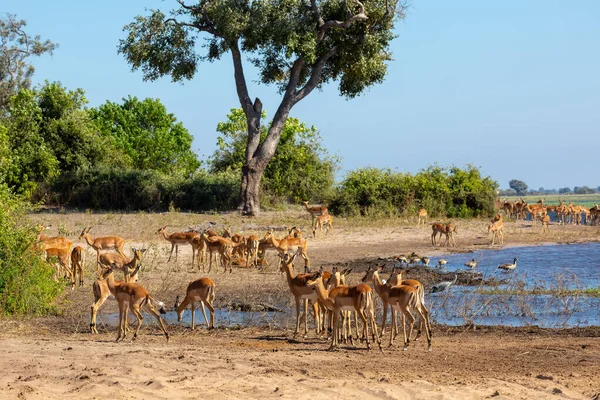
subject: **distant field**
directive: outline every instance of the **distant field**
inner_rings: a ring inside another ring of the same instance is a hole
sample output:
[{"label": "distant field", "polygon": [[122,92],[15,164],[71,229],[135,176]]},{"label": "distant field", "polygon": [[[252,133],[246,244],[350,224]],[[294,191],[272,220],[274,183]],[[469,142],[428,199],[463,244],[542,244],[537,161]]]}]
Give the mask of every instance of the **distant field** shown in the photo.
[{"label": "distant field", "polygon": [[564,194],[542,195],[520,196],[515,196],[501,197],[501,199],[506,199],[512,202],[522,197],[527,203],[533,203],[538,201],[543,197],[545,205],[558,205],[560,200],[561,200],[567,204],[571,202],[578,205],[582,205],[588,208],[600,203],[600,193],[594,194]]}]

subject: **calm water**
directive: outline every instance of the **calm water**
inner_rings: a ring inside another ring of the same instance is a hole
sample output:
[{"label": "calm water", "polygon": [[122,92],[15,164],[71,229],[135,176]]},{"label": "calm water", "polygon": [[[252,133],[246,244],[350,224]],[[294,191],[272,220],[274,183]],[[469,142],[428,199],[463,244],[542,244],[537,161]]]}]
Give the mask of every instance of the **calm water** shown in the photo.
[{"label": "calm water", "polygon": [[[490,295],[476,292],[492,288],[455,285],[445,292],[426,295],[426,302],[436,323],[451,325],[462,325],[473,322],[478,325],[506,325],[513,326],[536,325],[542,327],[567,327],[600,326],[600,299],[583,296],[558,297],[546,295]],[[462,265],[474,258],[480,262],[475,271],[480,271],[487,277],[496,277],[508,281],[499,289],[510,289],[524,287],[528,289],[539,288],[555,289],[560,288],[583,289],[600,287],[600,243],[505,248],[500,250],[485,250],[468,253],[443,256],[448,262],[446,271],[457,271],[468,269]],[[295,313],[293,307],[287,312],[245,312],[216,309],[214,325],[231,327],[253,325],[292,328],[295,322]],[[118,314],[98,315],[102,323],[114,326],[118,324]],[[497,269],[499,264],[512,263],[514,256],[518,258],[516,271],[507,272]],[[176,313],[170,310],[165,317],[169,324],[178,324]],[[196,326],[201,327],[205,325],[201,310],[196,310]],[[182,324],[191,325],[191,310],[184,311]],[[154,324],[154,318],[147,316],[143,323]],[[433,258],[430,265],[437,264],[437,258]],[[314,326],[309,316],[309,327]],[[278,305],[287,310],[287,305]]]},{"label": "calm water", "polygon": [[[489,289],[484,287],[479,288],[455,286],[448,292],[428,295],[428,303],[437,322],[452,325],[461,325],[467,322],[474,322],[480,325],[508,325],[512,326],[535,325],[546,327],[566,327],[600,325],[600,299],[582,296],[572,296],[559,297],[544,295],[489,295],[475,293],[479,290]],[[496,277],[508,281],[500,289],[534,288],[557,289],[584,289],[600,287],[600,243],[587,243],[586,244],[556,245],[505,248],[501,250],[483,250],[472,253],[448,255],[444,257],[448,262],[447,271],[456,271],[467,269],[463,266],[465,262],[475,259],[480,262],[475,271],[480,271],[487,277]],[[509,272],[497,269],[498,265],[513,262],[514,257],[518,258],[516,270]]]}]

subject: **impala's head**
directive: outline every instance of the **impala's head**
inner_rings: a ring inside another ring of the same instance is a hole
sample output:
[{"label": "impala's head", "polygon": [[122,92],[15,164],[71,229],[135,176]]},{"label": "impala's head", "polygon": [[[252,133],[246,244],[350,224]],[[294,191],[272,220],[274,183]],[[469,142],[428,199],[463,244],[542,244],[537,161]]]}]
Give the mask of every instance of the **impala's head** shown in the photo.
[{"label": "impala's head", "polygon": [[85,237],[88,233],[90,231],[91,227],[87,227],[83,229],[79,237],[79,239],[81,239]]},{"label": "impala's head", "polygon": [[165,231],[167,226],[162,226],[164,227],[160,227],[156,233],[157,235],[160,234]]},{"label": "impala's head", "polygon": [[104,266],[100,272],[99,279],[104,279],[108,277],[109,275],[113,273],[113,266]]},{"label": "impala's head", "polygon": [[361,280],[361,282],[365,283],[370,282],[373,280],[376,269],[369,265],[368,269],[367,269],[365,274]]},{"label": "impala's head", "polygon": [[176,297],[175,305],[174,303],[174,308],[177,314],[177,319],[179,322],[182,321],[183,309],[179,310],[180,305],[179,296],[178,294]]},{"label": "impala's head", "polygon": [[139,264],[132,270],[134,271],[129,272],[129,277],[127,278],[127,282],[134,282],[132,283],[138,282],[139,278],[139,276],[138,276],[142,266],[143,265]]},{"label": "impala's head", "polygon": [[306,282],[307,286],[314,287],[320,285],[318,284],[323,285],[323,281],[322,276],[323,273],[322,268],[318,272],[309,277]]}]

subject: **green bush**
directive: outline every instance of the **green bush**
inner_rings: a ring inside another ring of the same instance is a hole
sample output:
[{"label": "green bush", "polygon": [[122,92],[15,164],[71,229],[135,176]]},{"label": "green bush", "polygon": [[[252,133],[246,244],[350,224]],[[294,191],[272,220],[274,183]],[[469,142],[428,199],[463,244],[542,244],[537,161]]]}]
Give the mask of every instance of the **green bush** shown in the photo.
[{"label": "green bush", "polygon": [[388,169],[366,168],[349,172],[338,187],[336,193],[330,202],[330,208],[334,213],[349,216],[393,217],[399,215],[414,215],[420,207],[425,207],[432,216],[463,217],[483,216],[493,214],[497,183],[488,177],[482,178],[478,169],[472,166],[462,169],[454,167],[448,169],[436,166],[432,166],[414,175],[394,172]]},{"label": "green bush", "polygon": [[38,251],[34,250],[35,236],[34,230],[20,224],[23,216],[29,209],[28,203],[12,194],[5,185],[0,185],[0,239],[0,313],[6,315],[18,314],[39,315],[54,311],[53,301],[60,293],[63,286],[59,283],[54,281],[54,271],[52,267],[40,258]]},{"label": "green bush", "polygon": [[80,171],[70,174],[64,174],[48,189],[50,201],[75,207],[105,210],[143,210],[154,211],[167,210],[171,206],[182,209],[197,211],[221,211],[235,209],[240,183],[238,174],[228,173],[209,174],[205,172],[199,172],[189,179],[178,175],[168,175],[155,171],[128,170],[99,168]]}]

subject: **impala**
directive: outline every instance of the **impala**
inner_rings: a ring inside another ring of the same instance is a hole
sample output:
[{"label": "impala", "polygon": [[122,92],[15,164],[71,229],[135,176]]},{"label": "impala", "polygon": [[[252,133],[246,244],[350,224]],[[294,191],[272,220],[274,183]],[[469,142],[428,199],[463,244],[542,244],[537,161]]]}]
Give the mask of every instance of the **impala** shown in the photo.
[{"label": "impala", "polygon": [[246,267],[250,265],[256,267],[258,266],[258,257],[259,247],[260,243],[258,237],[255,235],[249,235],[246,240],[246,251],[247,255],[246,262]]},{"label": "impala", "polygon": [[546,209],[544,205],[544,200],[540,199],[537,203],[529,205],[526,205],[525,208],[531,215],[532,221],[532,226],[535,226],[538,218],[540,216],[545,212],[546,212]]},{"label": "impala", "polygon": [[70,259],[71,257],[71,253],[70,249],[62,248],[48,248],[44,250],[44,254],[46,261],[50,262],[55,257],[57,261],[52,264],[56,270],[55,279],[57,281],[59,281],[62,272],[64,278],[67,274],[70,278],[72,289],[74,289],[75,281],[73,274],[73,272],[70,267],[71,263]]},{"label": "impala", "polygon": [[169,337],[161,317],[155,308],[155,305],[159,305],[164,313],[163,303],[157,301],[149,294],[147,290],[137,283],[127,282],[115,285],[113,269],[108,267],[103,274],[102,278],[106,278],[109,290],[113,294],[119,305],[119,333],[117,337],[116,343],[126,338],[127,316],[130,307],[138,322],[132,339],[136,339],[142,324],[143,317],[140,311],[141,308],[145,308],[149,312],[156,318],[165,336],[168,343]]},{"label": "impala", "polygon": [[[109,280],[105,277],[101,277],[94,282],[93,285],[94,302],[91,308],[91,316],[90,327],[92,335],[98,333],[96,326],[97,313],[100,307],[101,307],[111,294],[107,281]],[[137,282],[138,278],[138,273],[140,268],[139,264],[135,269],[130,275],[130,282]],[[127,282],[123,281],[114,281],[114,285],[117,286]],[[125,322],[126,328],[128,328],[127,322]],[[107,269],[103,269],[104,272]]]},{"label": "impala", "polygon": [[304,201],[303,203],[307,212],[310,214],[311,218],[311,227],[313,227],[314,229],[315,223],[315,219],[317,216],[324,215],[328,214],[328,208],[322,205],[316,205],[310,206],[308,205],[308,201]]},{"label": "impala", "polygon": [[[204,232],[200,237],[205,243],[207,247],[209,254],[209,268],[208,272],[209,274],[212,268],[213,253],[218,253],[221,257],[221,262],[224,267],[224,272],[228,271],[227,270],[227,266],[229,265],[229,272],[232,272],[231,260],[231,256],[234,244],[230,239],[219,236],[209,236]],[[204,264],[203,266],[203,273],[204,271]]]},{"label": "impala", "polygon": [[424,227],[428,217],[428,213],[426,209],[425,208],[421,208],[418,212],[418,225],[416,226],[420,226],[422,222],[422,224]]},{"label": "impala", "polygon": [[300,318],[300,306],[301,300],[304,304],[304,311],[303,315],[304,319],[304,325],[305,329],[304,336],[308,335],[307,318],[308,301],[311,301],[316,325],[316,333],[319,334],[320,326],[320,318],[319,307],[317,303],[318,297],[315,291],[312,287],[306,285],[312,274],[302,274],[294,275],[293,270],[293,263],[300,250],[298,250],[295,254],[290,257],[286,252],[282,256],[282,260],[281,267],[284,271],[286,275],[288,285],[293,296],[294,296],[296,308],[296,326],[294,336],[297,336],[299,332]]},{"label": "impala", "polygon": [[79,237],[80,239],[84,239],[88,245],[92,247],[96,251],[97,255],[97,271],[100,263],[100,251],[103,250],[114,249],[124,257],[123,248],[125,240],[122,238],[115,236],[101,237],[93,238],[89,233],[91,227],[86,227],[82,232]]},{"label": "impala", "polygon": [[[199,236],[199,234],[195,232],[177,232],[169,234],[166,229],[166,226],[162,226],[156,233],[158,235],[162,234],[163,238],[172,244],[169,257],[167,262],[170,262],[174,248],[176,255],[175,262],[177,262],[178,248],[179,245],[192,245],[192,240],[195,237]],[[192,266],[194,263],[194,247],[192,246]]]},{"label": "impala", "polygon": [[542,227],[542,233],[547,232],[549,231],[550,217],[547,213],[544,213],[540,218],[541,223]]},{"label": "impala", "polygon": [[373,340],[377,342],[380,350],[383,352],[374,317],[374,311],[372,295],[372,289],[367,285],[362,283],[356,286],[339,286],[328,291],[324,286],[320,273],[318,273],[308,278],[307,285],[315,288],[319,299],[329,310],[333,312],[333,327],[332,342],[329,350],[334,350],[339,346],[340,328],[340,319],[342,311],[356,311],[363,323],[363,326],[366,332],[365,336],[367,347],[370,351],[370,345],[368,331],[370,325],[372,330]]},{"label": "impala", "polygon": [[496,240],[498,241],[498,244],[504,244],[504,225],[502,220],[497,221],[493,222],[492,223],[488,225],[488,234],[493,232],[491,244],[492,246],[494,245]]},{"label": "impala", "polygon": [[77,246],[72,250],[70,259],[71,265],[71,269],[73,276],[73,281],[77,281],[77,276],[79,276],[79,285],[83,287],[84,281],[83,275],[85,260],[85,252],[84,248],[80,246]]},{"label": "impala", "polygon": [[[209,330],[214,328],[214,309],[213,304],[215,296],[215,283],[209,278],[201,278],[189,283],[186,292],[186,296],[183,302],[179,304],[179,296],[176,297],[175,307],[179,321],[181,321],[183,313],[188,304],[191,304],[191,329],[195,330],[195,301],[199,301],[205,321]],[[211,315],[210,320],[210,324],[207,318],[205,308],[205,304]]]},{"label": "impala", "polygon": [[320,215],[315,218],[315,222],[313,228],[313,238],[316,238],[316,231],[318,228],[322,237],[323,233],[323,226],[327,227],[326,228],[326,232],[324,233],[328,234],[330,230],[333,231],[333,226],[332,224],[333,220],[333,216],[329,214],[324,214],[326,215]]},{"label": "impala", "polygon": [[274,237],[270,230],[265,237],[265,239],[270,239],[278,252],[281,258],[290,250],[298,250],[305,261],[305,266],[310,267],[310,259],[309,259],[306,251],[307,245],[307,240],[301,237],[301,233],[297,233],[297,237],[289,237],[279,240]]},{"label": "impala", "polygon": [[100,264],[107,267],[115,268],[123,272],[125,282],[131,282],[132,271],[137,271],[140,269],[136,269],[137,261],[141,261],[142,255],[147,249],[140,249],[132,248],[132,257],[128,258],[119,254],[113,253],[104,253],[100,255]]},{"label": "impala", "polygon": [[402,269],[397,267],[393,267],[390,275],[388,278],[386,283],[392,287],[400,286],[403,285],[410,286],[416,289],[418,294],[422,312],[424,316],[424,319],[420,319],[417,335],[415,336],[415,340],[418,340],[425,325],[427,326],[424,328],[429,330],[429,334],[431,335],[432,330],[429,317],[429,311],[425,305],[424,288],[423,284],[419,281],[414,279],[402,279]]},{"label": "impala", "polygon": [[436,241],[436,237],[439,233],[439,237],[441,240],[442,234],[446,236],[446,239],[444,245],[446,247],[449,243],[453,248],[456,244],[454,238],[454,233],[457,233],[457,227],[451,224],[445,224],[433,223],[432,226],[432,236],[431,234],[432,245],[434,246],[438,245]]}]

